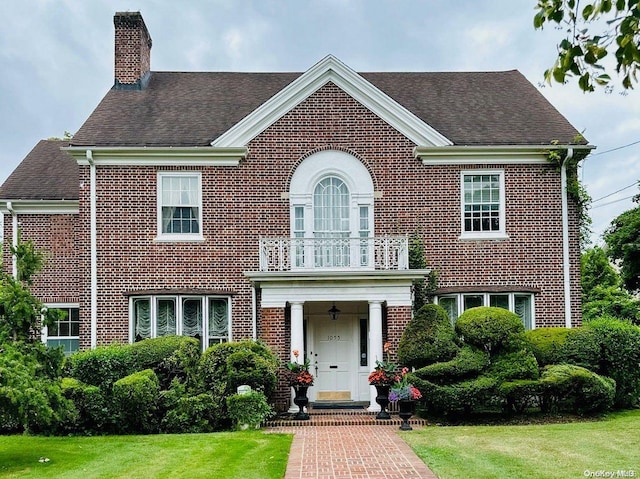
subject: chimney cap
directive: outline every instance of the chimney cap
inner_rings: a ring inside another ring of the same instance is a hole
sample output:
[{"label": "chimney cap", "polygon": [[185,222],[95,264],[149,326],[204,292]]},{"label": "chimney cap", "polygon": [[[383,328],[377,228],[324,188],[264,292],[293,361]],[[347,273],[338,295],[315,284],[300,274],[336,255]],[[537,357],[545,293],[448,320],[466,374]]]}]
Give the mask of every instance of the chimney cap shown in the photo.
[{"label": "chimney cap", "polygon": [[117,27],[133,28],[137,27],[141,27],[145,33],[148,40],[148,45],[150,49],[152,45],[152,40],[141,13],[140,11],[131,12],[127,11],[128,12],[116,12],[114,15],[114,25],[117,29]]}]

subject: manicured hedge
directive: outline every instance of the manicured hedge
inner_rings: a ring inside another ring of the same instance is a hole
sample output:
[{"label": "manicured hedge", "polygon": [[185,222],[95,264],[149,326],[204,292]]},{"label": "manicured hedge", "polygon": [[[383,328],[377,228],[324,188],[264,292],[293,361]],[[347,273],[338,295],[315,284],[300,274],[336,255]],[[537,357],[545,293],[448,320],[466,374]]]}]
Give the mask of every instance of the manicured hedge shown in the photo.
[{"label": "manicured hedge", "polygon": [[455,324],[456,332],[463,337],[465,342],[491,353],[497,353],[500,349],[518,347],[524,336],[524,327],[518,315],[502,308],[492,307],[478,307],[466,310],[458,319]]},{"label": "manicured hedge", "polygon": [[168,388],[171,381],[174,377],[184,377],[195,374],[195,370],[200,356],[199,342],[194,338],[179,336],[167,336],[159,338],[149,339],[128,345],[118,345],[104,346],[74,354],[69,359],[69,371],[71,376],[87,384],[100,387],[104,391],[110,391],[112,386],[116,381],[137,371],[149,368],[155,371],[163,388]]},{"label": "manicured hedge", "polygon": [[571,329],[558,327],[551,328],[539,328],[525,332],[526,339],[538,362],[541,367],[552,364],[568,363],[594,370],[599,369],[599,364],[601,349],[593,330],[584,327]]},{"label": "manicured hedge", "polygon": [[230,417],[236,429],[257,429],[273,412],[266,399],[265,395],[258,391],[252,391],[244,394],[236,394],[226,398],[226,402]]},{"label": "manicured hedge", "polygon": [[464,346],[456,356],[449,361],[434,363],[419,369],[415,371],[415,375],[420,378],[438,383],[449,382],[456,380],[477,376],[482,371],[489,365],[489,357],[487,353],[471,346]]},{"label": "manicured hedge", "polygon": [[95,432],[106,432],[112,430],[114,426],[114,422],[106,400],[100,388],[97,386],[88,385],[74,378],[62,378],[62,391],[65,397],[71,400],[75,406],[76,410],[76,414],[72,423],[64,425],[74,433],[89,434]]},{"label": "manicured hedge", "polygon": [[113,400],[120,417],[118,422],[119,430],[123,433],[149,433],[156,432],[157,428],[156,414],[160,390],[158,378],[152,369],[145,369],[120,379],[113,384]]},{"label": "manicured hedge", "polygon": [[440,306],[433,304],[425,304],[410,321],[403,333],[399,343],[397,354],[399,362],[403,365],[416,368],[420,368],[438,361],[446,361],[452,358],[458,350],[456,334],[445,310]]}]

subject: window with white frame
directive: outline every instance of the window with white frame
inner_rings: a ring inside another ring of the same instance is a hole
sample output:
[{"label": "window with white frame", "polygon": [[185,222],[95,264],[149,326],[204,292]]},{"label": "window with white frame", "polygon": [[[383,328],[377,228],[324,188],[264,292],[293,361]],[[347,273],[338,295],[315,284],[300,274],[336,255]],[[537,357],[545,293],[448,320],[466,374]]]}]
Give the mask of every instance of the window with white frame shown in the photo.
[{"label": "window with white frame", "polygon": [[461,238],[497,238],[506,236],[505,223],[504,171],[462,171],[461,178],[462,216],[461,220],[462,228]]},{"label": "window with white frame", "polygon": [[43,331],[43,338],[48,347],[57,347],[62,346],[65,355],[69,355],[79,350],[79,330],[80,324],[79,307],[75,306],[64,306],[52,305],[47,307],[49,307],[61,310],[64,313],[62,318],[58,320],[53,324],[46,327]]},{"label": "window with white frame", "polygon": [[158,237],[165,239],[200,239],[202,232],[202,210],[201,177],[200,173],[186,172],[159,172],[158,177]]},{"label": "window with white frame", "polygon": [[172,335],[192,336],[198,339],[204,349],[216,343],[231,341],[231,316],[230,299],[226,297],[179,295],[173,296],[154,296],[132,297],[130,305],[132,326],[131,331],[131,341],[139,341],[144,339]]},{"label": "window with white frame", "polygon": [[499,307],[515,313],[520,317],[526,329],[533,329],[535,325],[534,319],[535,315],[534,304],[534,296],[530,293],[523,293],[512,292],[508,293],[456,293],[436,296],[436,302],[446,311],[451,322],[454,323],[461,314],[468,309],[475,307],[484,306]]}]

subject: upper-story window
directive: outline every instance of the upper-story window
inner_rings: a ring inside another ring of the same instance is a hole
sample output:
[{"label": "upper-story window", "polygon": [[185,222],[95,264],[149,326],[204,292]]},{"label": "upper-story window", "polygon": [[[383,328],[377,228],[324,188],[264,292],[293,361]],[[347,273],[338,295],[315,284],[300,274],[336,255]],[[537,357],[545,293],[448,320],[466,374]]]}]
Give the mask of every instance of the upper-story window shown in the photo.
[{"label": "upper-story window", "polygon": [[158,235],[159,239],[179,240],[202,239],[202,210],[201,177],[200,173],[184,172],[161,172],[158,176]]},{"label": "upper-story window", "polygon": [[360,268],[373,268],[373,228],[374,192],[371,175],[363,163],[351,155],[340,151],[327,150],[316,153],[305,159],[295,171],[291,181],[290,190],[292,254],[291,263],[293,268],[327,268],[331,269]]},{"label": "upper-story window", "polygon": [[479,239],[484,238],[506,238],[505,221],[504,171],[475,171],[463,171],[461,175],[462,203],[462,231],[461,238]]}]

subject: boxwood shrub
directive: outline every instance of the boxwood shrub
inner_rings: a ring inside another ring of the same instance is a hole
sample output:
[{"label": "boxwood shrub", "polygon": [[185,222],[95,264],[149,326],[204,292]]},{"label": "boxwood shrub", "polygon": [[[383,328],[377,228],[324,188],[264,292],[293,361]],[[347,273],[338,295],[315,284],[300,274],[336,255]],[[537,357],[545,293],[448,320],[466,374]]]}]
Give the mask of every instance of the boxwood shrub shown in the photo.
[{"label": "boxwood shrub", "polygon": [[219,430],[222,426],[222,416],[219,403],[210,393],[201,393],[194,395],[187,395],[177,398],[173,403],[164,416],[161,423],[161,428],[162,432],[171,433],[204,433]]},{"label": "boxwood shrub", "polygon": [[61,383],[63,395],[68,399],[72,401],[77,411],[76,417],[72,424],[65,425],[73,432],[82,434],[105,433],[113,430],[115,423],[115,419],[111,414],[104,396],[101,390],[98,386],[88,385],[74,378],[63,378]]},{"label": "boxwood shrub", "polygon": [[440,306],[433,304],[427,304],[420,308],[409,322],[401,337],[397,351],[398,361],[403,365],[418,368],[440,361],[446,361],[452,358],[459,349],[456,343],[457,337],[445,310]]},{"label": "boxwood shrub", "polygon": [[593,331],[588,328],[571,328],[554,327],[552,328],[539,328],[525,332],[528,344],[541,367],[552,364],[568,363],[597,371],[599,367],[599,362],[601,350],[597,339]]},{"label": "boxwood shrub", "polygon": [[585,328],[592,330],[600,347],[601,353],[597,373],[612,378],[616,383],[615,406],[621,408],[632,408],[640,406],[640,327],[629,322],[611,318],[602,318],[586,323]]},{"label": "boxwood shrub", "polygon": [[118,424],[121,433],[151,433],[157,431],[157,421],[156,414],[160,389],[157,375],[150,369],[145,369],[120,379],[113,384],[113,395],[114,405],[120,416]]},{"label": "boxwood shrub", "polygon": [[476,376],[489,365],[489,357],[487,353],[471,346],[464,346],[454,358],[448,361],[435,363],[416,370],[414,374],[418,377],[424,379],[437,383],[441,383],[450,382]]},{"label": "boxwood shrub", "polygon": [[524,336],[524,326],[518,315],[502,308],[492,307],[477,307],[466,310],[457,320],[455,326],[456,330],[463,338],[465,342],[493,354],[497,353],[501,349],[510,349],[521,347]]},{"label": "boxwood shrub", "polygon": [[168,388],[173,377],[192,377],[195,373],[200,355],[199,342],[194,338],[179,336],[168,336],[159,338],[147,339],[132,344],[103,346],[94,349],[76,353],[69,358],[69,371],[71,376],[87,384],[100,387],[104,391],[110,391],[113,384],[118,380],[135,372],[149,368],[153,370],[157,375],[163,388]]},{"label": "boxwood shrub", "polygon": [[526,349],[522,349],[514,352],[504,352],[492,358],[490,366],[487,371],[487,374],[493,377],[500,382],[511,380],[526,380],[537,379],[539,376],[539,367],[536,359],[532,352]]},{"label": "boxwood shrub", "polygon": [[257,429],[273,412],[264,394],[258,391],[250,391],[249,393],[232,395],[226,398],[226,402],[229,415],[236,429]]},{"label": "boxwood shrub", "polygon": [[613,405],[616,388],[616,382],[610,378],[601,376],[585,368],[578,366],[565,364],[545,366],[540,379],[541,389],[541,405],[544,410],[566,410],[578,413],[589,413],[608,410]]}]

